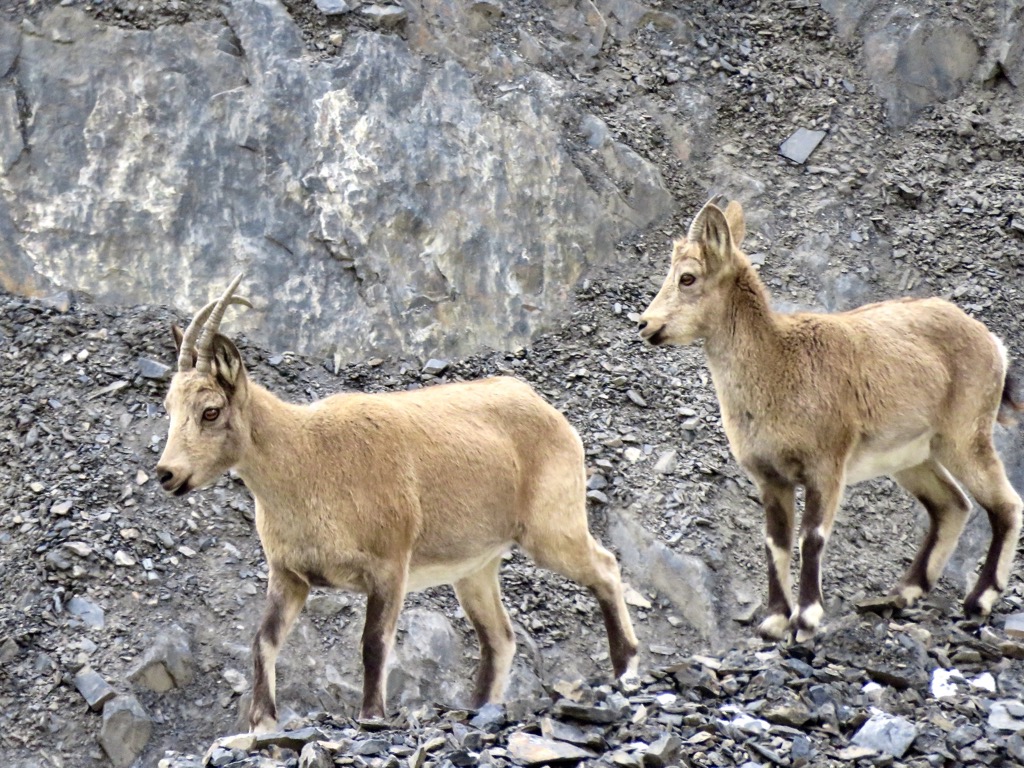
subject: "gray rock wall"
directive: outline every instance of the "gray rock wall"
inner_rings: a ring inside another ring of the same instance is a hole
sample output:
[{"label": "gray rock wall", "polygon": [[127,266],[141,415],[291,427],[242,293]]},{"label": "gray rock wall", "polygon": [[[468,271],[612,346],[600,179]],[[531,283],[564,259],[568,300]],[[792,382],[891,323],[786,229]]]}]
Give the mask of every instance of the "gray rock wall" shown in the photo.
[{"label": "gray rock wall", "polygon": [[580,122],[555,82],[515,56],[483,55],[474,40],[454,36],[446,45],[424,25],[402,36],[350,29],[341,55],[324,61],[311,58],[291,17],[278,1],[225,3],[225,18],[139,31],[98,23],[79,9],[57,8],[32,24],[0,26],[0,285],[34,295],[62,288],[82,289],[104,302],[173,304],[186,312],[200,306],[240,270],[257,308],[232,322],[271,346],[354,359],[371,353],[458,354],[484,346],[515,347],[558,317],[575,283],[589,266],[611,261],[617,240],[663,216],[672,202],[655,167],[604,135],[588,158],[567,150],[562,124]]}]

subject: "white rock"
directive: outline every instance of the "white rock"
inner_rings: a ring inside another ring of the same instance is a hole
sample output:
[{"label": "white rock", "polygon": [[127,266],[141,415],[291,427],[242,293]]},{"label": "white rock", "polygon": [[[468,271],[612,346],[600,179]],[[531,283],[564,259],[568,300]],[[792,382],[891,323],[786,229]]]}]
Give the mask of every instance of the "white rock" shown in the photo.
[{"label": "white rock", "polygon": [[136,560],[131,555],[122,550],[118,550],[115,554],[115,564],[124,567],[130,567],[136,565]]},{"label": "white rock", "polygon": [[930,687],[931,693],[936,698],[944,698],[956,695],[958,691],[957,681],[963,681],[962,674],[956,669],[945,669],[938,667],[933,672]]}]

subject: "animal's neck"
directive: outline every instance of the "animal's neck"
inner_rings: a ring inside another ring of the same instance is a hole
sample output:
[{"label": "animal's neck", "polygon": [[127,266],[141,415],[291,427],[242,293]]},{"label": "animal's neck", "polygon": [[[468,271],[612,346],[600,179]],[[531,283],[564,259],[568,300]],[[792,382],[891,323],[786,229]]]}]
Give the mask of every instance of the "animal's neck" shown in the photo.
[{"label": "animal's neck", "polygon": [[278,480],[293,471],[297,464],[301,464],[304,451],[304,436],[301,429],[301,423],[306,409],[302,406],[286,403],[258,384],[248,381],[247,386],[247,401],[248,423],[247,448],[237,466],[236,470],[247,486],[258,497],[263,497],[270,488],[287,487]]},{"label": "animal's neck", "polygon": [[747,388],[747,384],[760,382],[767,368],[777,364],[782,351],[781,334],[775,313],[771,309],[768,291],[751,265],[745,263],[739,270],[729,288],[722,306],[719,320],[705,338],[705,350],[710,370],[720,394]]}]

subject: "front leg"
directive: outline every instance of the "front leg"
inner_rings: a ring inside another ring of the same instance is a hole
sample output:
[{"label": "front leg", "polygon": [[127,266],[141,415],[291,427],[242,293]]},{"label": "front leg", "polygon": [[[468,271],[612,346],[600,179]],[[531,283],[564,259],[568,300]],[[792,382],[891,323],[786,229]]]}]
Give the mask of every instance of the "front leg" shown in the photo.
[{"label": "front leg", "polygon": [[305,582],[290,573],[271,564],[268,583],[266,608],[252,646],[253,668],[253,696],[249,714],[249,729],[256,733],[271,732],[277,730],[276,689],[276,658],[308,595],[309,587]]},{"label": "front leg", "polygon": [[821,566],[826,545],[832,529],[844,485],[841,470],[812,477],[805,485],[805,507],[801,525],[800,546],[801,562],[798,606],[793,618],[798,643],[814,636],[824,614],[821,580]]},{"label": "front leg", "polygon": [[785,484],[780,479],[774,480],[756,479],[765,513],[766,532],[765,543],[768,577],[768,615],[759,626],[758,631],[761,636],[770,639],[782,639],[789,631],[791,617],[793,613],[790,570],[794,523],[794,486]]},{"label": "front leg", "polygon": [[360,714],[360,719],[384,718],[385,714],[386,690],[386,664],[388,656],[393,646],[398,620],[405,594],[407,565],[403,563],[401,569],[381,567],[373,576],[368,588],[366,614],[362,638],[362,654],[364,671],[363,696]]}]

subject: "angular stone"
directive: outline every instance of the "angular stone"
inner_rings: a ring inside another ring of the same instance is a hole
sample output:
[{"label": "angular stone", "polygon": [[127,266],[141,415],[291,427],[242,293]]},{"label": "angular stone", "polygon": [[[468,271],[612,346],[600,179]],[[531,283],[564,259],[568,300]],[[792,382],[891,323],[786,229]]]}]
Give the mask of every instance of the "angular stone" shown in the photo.
[{"label": "angular stone", "polygon": [[710,638],[717,633],[717,618],[715,613],[713,576],[709,568],[701,558],[678,553],[672,550],[624,511],[609,512],[608,535],[610,542],[617,548],[623,564],[632,569],[639,589],[655,591],[670,602],[675,610],[704,637]]},{"label": "angular stone", "polygon": [[73,506],[73,500],[65,500],[54,504],[50,508],[50,513],[57,516],[66,516]]},{"label": "angular stone", "polygon": [[323,745],[318,742],[310,742],[303,746],[299,758],[299,768],[334,768],[335,764],[331,753]]},{"label": "angular stone", "polygon": [[10,637],[6,637],[0,645],[0,663],[6,663],[13,660],[19,655],[21,650],[16,641]]},{"label": "angular stone", "polygon": [[452,675],[463,655],[461,638],[445,615],[439,611],[422,608],[414,608],[402,612],[398,623],[403,638],[396,646],[394,654],[397,663],[388,672],[388,690],[394,692],[403,704],[426,701],[456,702],[465,699],[467,681],[459,675]]},{"label": "angular stone", "polygon": [[801,728],[814,716],[807,708],[800,704],[792,703],[765,707],[758,712],[760,716],[771,723]]},{"label": "angular stone", "polygon": [[157,637],[129,673],[129,679],[157,692],[165,692],[175,687],[182,688],[192,681],[194,661],[187,634],[179,627],[173,626]]},{"label": "angular stone", "polygon": [[90,628],[99,629],[103,628],[105,623],[104,612],[98,605],[87,598],[82,597],[75,595],[66,603],[66,609],[70,614],[79,618]]},{"label": "angular stone", "polygon": [[628,399],[636,405],[640,407],[647,408],[647,401],[638,393],[632,389],[628,389],[626,392]]},{"label": "angular stone", "polygon": [[116,696],[116,692],[101,675],[87,667],[75,675],[74,682],[76,688],[86,701],[91,710],[98,711],[103,708],[105,703]]},{"label": "angular stone", "polygon": [[883,712],[876,711],[868,721],[860,728],[851,741],[853,745],[870,749],[890,755],[896,758],[901,758],[909,748],[919,732],[914,724],[902,717],[892,716]]},{"label": "angular stone", "polygon": [[115,554],[114,560],[115,564],[121,567],[133,567],[137,563],[133,556],[123,550],[118,550]]},{"label": "angular stone", "polygon": [[883,18],[883,23],[865,36],[863,57],[867,73],[876,89],[885,101],[887,122],[896,127],[905,126],[924,109],[929,106],[956,96],[970,80],[979,63],[981,52],[970,23],[965,20],[951,23],[925,17],[908,24],[902,14],[896,11]]},{"label": "angular stone", "polygon": [[897,595],[881,595],[863,599],[855,603],[855,607],[859,612],[866,613],[876,613],[883,614],[897,609],[902,606],[902,599]]},{"label": "angular stone", "polygon": [[677,761],[681,748],[681,740],[673,733],[664,733],[650,745],[643,755],[643,765],[652,768],[661,768]]},{"label": "angular stone", "polygon": [[826,131],[799,128],[781,144],[779,150],[782,155],[788,159],[802,165],[809,157],[825,137]]},{"label": "angular stone", "polygon": [[86,557],[92,552],[92,548],[84,542],[72,541],[70,542],[65,542],[62,546],[76,555],[80,557]]},{"label": "angular stone", "polygon": [[128,768],[136,759],[148,743],[152,730],[152,721],[135,697],[123,695],[107,701],[103,708],[103,720],[99,737],[100,744],[116,768]]},{"label": "angular stone", "polygon": [[557,717],[566,717],[585,722],[603,724],[615,722],[620,719],[620,713],[610,707],[582,704],[562,698],[555,703],[552,712]]},{"label": "angular stone", "polygon": [[281,731],[263,734],[258,734],[254,736],[253,750],[263,749],[272,746],[301,751],[306,744],[318,741],[327,741],[327,736],[322,729],[314,727],[308,727],[297,730],[291,731]]},{"label": "angular stone", "polygon": [[515,732],[508,737],[508,752],[511,758],[518,763],[528,766],[537,766],[547,764],[574,763],[596,757],[595,753],[566,743],[552,740],[521,732]]},{"label": "angular stone", "polygon": [[408,13],[404,7],[397,5],[375,6],[363,7],[359,13],[373,25],[382,29],[394,29],[405,23],[408,17]]},{"label": "angular stone", "polygon": [[155,380],[166,380],[170,378],[172,373],[172,368],[165,364],[147,357],[140,357],[138,360],[138,367],[140,375],[144,378]]},{"label": "angular stone", "polygon": [[658,459],[653,468],[654,472],[660,474],[670,474],[675,471],[677,464],[677,452],[673,449],[662,454]]},{"label": "angular stone", "polygon": [[326,16],[341,15],[351,12],[352,8],[345,0],[315,0],[317,8]]},{"label": "angular stone", "polygon": [[442,373],[447,369],[449,365],[448,361],[435,358],[430,358],[422,369],[422,373],[426,375],[438,375]]},{"label": "angular stone", "polygon": [[604,739],[600,730],[583,728],[574,724],[564,722],[548,717],[541,719],[541,731],[544,738],[567,742],[599,751],[604,744]]},{"label": "angular stone", "polygon": [[1024,729],[1024,706],[1019,700],[1001,700],[992,703],[987,722],[990,728],[1005,731],[1019,731]]},{"label": "angular stone", "polygon": [[506,720],[505,708],[502,705],[489,703],[483,705],[469,721],[472,726],[488,732],[499,730]]},{"label": "angular stone", "polygon": [[1004,629],[1008,636],[1019,639],[1024,638],[1024,613],[1018,613],[1007,616]]}]

